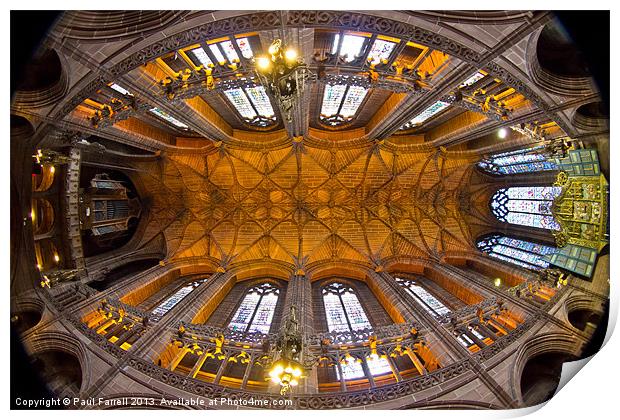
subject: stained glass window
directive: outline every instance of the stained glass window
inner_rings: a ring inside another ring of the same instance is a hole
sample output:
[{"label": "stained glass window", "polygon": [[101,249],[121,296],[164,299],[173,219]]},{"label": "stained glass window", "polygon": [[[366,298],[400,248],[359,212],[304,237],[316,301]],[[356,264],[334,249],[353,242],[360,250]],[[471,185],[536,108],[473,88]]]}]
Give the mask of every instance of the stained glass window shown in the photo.
[{"label": "stained glass window", "polygon": [[245,38],[237,38],[236,41],[239,48],[242,54],[245,58],[249,59],[253,57],[253,53],[249,43],[248,39],[244,37]]},{"label": "stained glass window", "polygon": [[198,47],[190,51],[202,65],[206,68],[207,68],[214,63],[212,61],[202,47]]},{"label": "stained glass window", "polygon": [[111,83],[113,84],[109,85],[111,88],[120,93],[123,95],[132,95],[129,91],[119,85],[115,83]]},{"label": "stained glass window", "polygon": [[270,329],[278,299],[279,289],[268,283],[264,283],[248,290],[243,300],[237,309],[228,327],[235,331],[268,333]]},{"label": "stained glass window", "polygon": [[172,295],[167,298],[152,311],[150,321],[156,321],[162,317],[182,300],[200,285],[208,279],[203,279],[198,281],[193,281],[187,284]]},{"label": "stained glass window", "polygon": [[561,187],[512,187],[508,188],[499,189],[493,196],[490,203],[493,214],[501,221],[509,223],[546,229],[559,230],[560,226],[553,216],[551,210],[553,203],[553,199],[561,193]]},{"label": "stained glass window", "polygon": [[478,163],[479,168],[493,174],[511,174],[553,170],[558,170],[558,165],[554,162],[549,160],[545,154],[545,146],[538,146],[525,149],[497,154],[483,160]]},{"label": "stained glass window", "polygon": [[230,62],[238,61],[239,57],[231,41],[224,41],[220,43],[220,44],[225,53],[228,60]]},{"label": "stained glass window", "polygon": [[407,279],[396,278],[397,283],[404,287],[413,298],[424,307],[427,312],[436,317],[452,312],[440,301],[415,282],[415,281]]},{"label": "stained glass window", "polygon": [[260,126],[267,126],[275,123],[276,117],[271,103],[263,86],[253,86],[255,87],[238,88],[230,89],[223,92],[241,116],[248,124]]},{"label": "stained glass window", "polygon": [[336,33],[334,40],[332,48],[332,54],[338,53],[339,56],[346,56],[345,61],[348,62],[354,61],[357,56],[359,56],[362,47],[366,38],[358,36],[352,35],[344,35],[341,46],[338,52],[338,46],[340,39],[340,35]]},{"label": "stained glass window", "polygon": [[224,63],[227,61],[224,57],[217,44],[211,44],[210,43],[209,48],[213,54],[216,59],[218,63]]},{"label": "stained glass window", "polygon": [[[323,288],[323,299],[328,327],[329,332],[339,332],[354,331],[373,328],[353,289],[340,283],[334,282]],[[367,358],[366,362],[372,375],[379,375],[391,372],[390,364],[383,358]],[[360,363],[351,360],[341,365],[344,379],[351,379],[363,377],[364,375],[363,369]]]},{"label": "stained glass window", "polygon": [[189,127],[185,124],[180,121],[167,113],[163,111],[158,108],[154,107],[155,108],[150,109],[150,112],[164,120],[176,126],[177,127],[184,129],[188,129]]},{"label": "stained glass window", "polygon": [[376,39],[369,53],[367,58],[371,64],[378,64],[383,60],[387,60],[392,52],[396,44],[392,42]]},{"label": "stained glass window", "polygon": [[480,71],[477,72],[462,83],[459,86],[459,88],[467,87],[472,85],[478,81],[485,77],[485,75]]},{"label": "stained glass window", "polygon": [[555,247],[544,245],[499,235],[490,235],[478,241],[477,246],[479,250],[494,258],[514,264],[532,270],[538,270],[550,267],[546,257],[558,252]]},{"label": "stained glass window", "polygon": [[333,126],[345,123],[351,120],[356,113],[359,107],[363,101],[368,91],[365,87],[346,85],[326,85],[325,87],[320,118],[323,122]]},{"label": "stained glass window", "polygon": [[450,106],[450,103],[445,102],[440,100],[436,102],[432,105],[427,108],[399,129],[403,130],[409,129],[419,125],[420,125],[432,117],[436,115]]}]

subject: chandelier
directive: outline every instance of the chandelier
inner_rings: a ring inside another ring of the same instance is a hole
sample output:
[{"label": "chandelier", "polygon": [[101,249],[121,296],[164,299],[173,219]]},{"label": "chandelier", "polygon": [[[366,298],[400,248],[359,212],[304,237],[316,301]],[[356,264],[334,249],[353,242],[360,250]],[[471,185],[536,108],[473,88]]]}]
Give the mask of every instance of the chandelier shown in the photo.
[{"label": "chandelier", "polygon": [[285,395],[295,386],[297,386],[306,368],[304,364],[303,343],[302,336],[296,316],[296,307],[293,305],[285,322],[284,328],[279,333],[276,341],[272,347],[270,353],[271,365],[269,373],[269,377],[273,383],[280,385],[280,394]]},{"label": "chandelier", "polygon": [[293,121],[292,112],[295,102],[300,98],[304,91],[305,85],[305,81],[311,74],[309,70],[294,48],[285,46],[280,39],[275,39],[268,49],[268,54],[256,57],[255,60],[255,72],[260,82],[266,89],[276,100],[284,118],[289,122]]}]

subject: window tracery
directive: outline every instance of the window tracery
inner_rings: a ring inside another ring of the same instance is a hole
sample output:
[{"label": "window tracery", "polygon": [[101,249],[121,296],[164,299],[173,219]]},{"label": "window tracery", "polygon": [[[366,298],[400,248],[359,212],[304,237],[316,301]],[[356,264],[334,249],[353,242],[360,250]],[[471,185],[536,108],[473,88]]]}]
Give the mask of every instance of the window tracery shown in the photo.
[{"label": "window tracery", "polygon": [[252,333],[253,332],[259,332],[265,334],[269,333],[274,315],[279,295],[279,289],[268,282],[251,288],[250,287],[238,308],[227,328],[237,331]]},{"label": "window tracery", "polygon": [[396,278],[396,282],[402,287],[406,289],[409,294],[419,303],[420,303],[425,310],[433,316],[439,317],[452,311],[440,301],[413,280],[407,279]]},{"label": "window tracery", "polygon": [[407,130],[413,128],[422,124],[431,118],[440,113],[449,107],[450,103],[439,100],[414,117],[414,118],[402,126],[399,130]]},{"label": "window tracery", "polygon": [[365,87],[350,85],[328,85],[325,86],[320,116],[320,120],[324,123],[333,126],[340,125],[351,121],[366,96],[368,91]]},{"label": "window tracery", "polygon": [[[326,316],[327,323],[329,332],[351,332],[363,329],[370,329],[372,326],[357,296],[352,288],[341,283],[336,282],[323,287],[322,293]],[[351,379],[360,378],[365,375],[361,363],[353,358],[341,364],[343,379]],[[382,358],[367,358],[366,363],[372,375],[379,375],[391,372],[391,368],[388,362]],[[339,379],[339,373],[337,373]]]},{"label": "window tracery", "polygon": [[548,157],[542,152],[545,152],[545,146],[538,146],[529,148],[492,155],[492,156],[479,162],[477,167],[489,173],[505,175],[512,174],[533,172],[553,170],[559,169],[559,167],[555,162],[548,160]]},{"label": "window tracery", "polygon": [[549,187],[512,187],[499,189],[493,196],[490,203],[491,209],[493,213],[500,221],[520,225],[555,230],[559,230],[560,226],[553,216],[551,211],[554,199],[560,195],[562,188],[555,186]]},{"label": "window tracery", "polygon": [[499,235],[492,235],[478,241],[477,246],[479,250],[494,258],[514,264],[532,270],[538,270],[548,268],[550,264],[545,257],[550,256],[556,252],[558,248]]},{"label": "window tracery", "polygon": [[256,86],[230,89],[223,91],[229,101],[234,107],[247,124],[264,127],[274,124],[277,120],[271,103],[263,86]]}]

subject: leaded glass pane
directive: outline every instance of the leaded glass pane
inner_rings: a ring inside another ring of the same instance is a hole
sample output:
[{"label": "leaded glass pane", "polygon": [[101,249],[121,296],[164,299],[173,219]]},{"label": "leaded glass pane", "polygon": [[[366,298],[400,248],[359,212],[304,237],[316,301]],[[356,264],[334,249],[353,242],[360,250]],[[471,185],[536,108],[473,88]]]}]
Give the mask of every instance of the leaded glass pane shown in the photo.
[{"label": "leaded glass pane", "polygon": [[[362,365],[361,363],[355,362],[345,363],[341,363],[343,376],[345,380],[361,378],[365,376]],[[340,380],[339,373],[336,369],[336,375],[338,380]]]},{"label": "leaded glass pane", "polygon": [[190,51],[202,65],[206,68],[213,64],[211,60],[207,54],[201,46]]},{"label": "leaded glass pane", "polygon": [[340,299],[337,295],[330,293],[324,295],[323,298],[329,332],[342,332],[350,330]]},{"label": "leaded glass pane", "polygon": [[152,311],[152,315],[160,318],[164,315],[175,306],[184,298],[195,289],[195,285],[188,285],[178,290],[178,291],[168,298]]},{"label": "leaded glass pane", "polygon": [[347,291],[341,295],[341,297],[353,331],[364,329],[368,329],[372,328],[372,327],[357,297],[354,293]]},{"label": "leaded glass pane", "polygon": [[401,128],[406,129],[421,124],[432,117],[450,106],[450,104],[446,102],[442,101],[438,101],[430,106],[411,120],[411,121]]},{"label": "leaded glass pane", "polygon": [[344,118],[349,118],[355,115],[356,112],[366,95],[367,89],[357,86],[350,86],[342,106],[340,113]]},{"label": "leaded glass pane", "polygon": [[246,295],[237,310],[230,323],[228,327],[233,330],[245,331],[258,304],[261,296],[258,292],[254,291],[247,294]]},{"label": "leaded glass pane", "polygon": [[227,61],[226,60],[219,49],[217,44],[212,44],[208,46],[210,47],[209,48],[215,57],[219,64],[220,63],[224,63]]},{"label": "leaded glass pane", "polygon": [[254,105],[259,114],[260,115],[267,118],[271,118],[275,116],[273,109],[265,90],[263,86],[257,86],[255,87],[247,88],[246,91],[250,99]]},{"label": "leaded glass pane", "polygon": [[515,264],[528,269],[536,270],[549,267],[549,263],[546,257],[554,254],[558,251],[555,247],[543,245],[509,237],[495,235],[481,240],[477,243],[480,250],[497,259]]},{"label": "leaded glass pane", "polygon": [[271,324],[275,311],[276,305],[279,297],[273,293],[270,294],[264,295],[259,305],[254,318],[248,332],[252,332],[257,331],[266,334],[269,332]]},{"label": "leaded glass pane", "polygon": [[167,113],[163,111],[158,108],[154,108],[150,109],[151,114],[152,113],[170,123],[180,128],[186,129],[190,128],[188,126]]},{"label": "leaded glass pane", "polygon": [[418,285],[414,284],[410,284],[407,289],[411,295],[419,301],[426,310],[428,312],[434,315],[441,315],[452,312],[446,306],[429,293],[423,288]]},{"label": "leaded glass pane", "polygon": [[243,57],[248,59],[253,57],[253,53],[249,43],[248,39],[244,37],[245,38],[240,38],[236,39],[237,44],[243,56]]},{"label": "leaded glass pane", "polygon": [[491,208],[493,212],[500,221],[516,224],[541,228],[556,230],[560,230],[560,225],[554,218],[551,210],[553,203],[553,199],[558,196],[562,191],[561,187],[510,187],[512,188],[498,190],[494,195],[491,201]]},{"label": "leaded glass pane", "polygon": [[472,85],[483,78],[484,78],[485,75],[479,71],[473,75],[466,80],[460,85],[459,84],[459,88],[467,87]]},{"label": "leaded glass pane", "polygon": [[111,88],[120,93],[124,95],[131,95],[130,92],[119,85],[115,83],[112,83],[110,86]]},{"label": "leaded glass pane", "polygon": [[254,119],[257,115],[252,106],[248,98],[244,92],[241,88],[237,88],[224,91],[225,94],[229,100],[237,110],[242,117],[250,120]]},{"label": "leaded glass pane", "polygon": [[321,112],[322,115],[327,117],[337,115],[346,89],[346,85],[326,85],[325,88],[322,105]]},{"label": "leaded glass pane", "polygon": [[239,57],[231,41],[224,41],[220,43],[220,45],[224,51],[227,57],[229,62],[239,61]]},{"label": "leaded glass pane", "polygon": [[392,371],[389,363],[386,359],[377,357],[376,358],[370,357],[366,359],[370,371],[373,376],[384,374],[393,372]]},{"label": "leaded glass pane", "polygon": [[358,36],[350,35],[345,35],[343,39],[339,54],[341,56],[346,56],[345,61],[350,62],[354,60],[359,55],[365,39],[366,38]]},{"label": "leaded glass pane", "polygon": [[371,64],[377,64],[384,60],[388,59],[396,44],[392,42],[376,39],[367,57],[372,60],[370,60]]}]

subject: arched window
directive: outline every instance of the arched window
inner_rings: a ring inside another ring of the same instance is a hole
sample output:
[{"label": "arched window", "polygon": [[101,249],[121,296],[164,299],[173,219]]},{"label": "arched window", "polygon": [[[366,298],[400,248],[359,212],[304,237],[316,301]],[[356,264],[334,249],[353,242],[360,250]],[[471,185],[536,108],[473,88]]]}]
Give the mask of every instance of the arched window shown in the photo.
[{"label": "arched window", "polygon": [[508,152],[493,155],[488,158],[483,160],[478,163],[479,168],[489,173],[503,175],[541,171],[556,170],[560,168],[555,162],[548,160],[546,153],[546,146],[542,145],[524,149]]},{"label": "arched window", "polygon": [[[328,328],[329,332],[350,332],[373,328],[353,289],[340,283],[335,282],[328,285],[323,288],[322,292]],[[391,372],[390,364],[384,359],[380,358],[368,358],[366,362],[372,375],[379,375]],[[349,363],[341,365],[344,379],[352,379],[364,377],[364,372],[361,364],[351,360]]]},{"label": "arched window", "polygon": [[493,196],[490,203],[491,209],[493,213],[500,221],[515,224],[555,230],[559,230],[560,226],[553,216],[551,210],[554,198],[560,195],[562,190],[561,187],[512,187],[499,189]]},{"label": "arched window", "polygon": [[413,280],[407,279],[396,278],[396,282],[407,290],[412,297],[419,303],[420,303],[427,312],[436,317],[452,312],[450,309],[419,285]]},{"label": "arched window", "polygon": [[150,321],[156,321],[160,319],[183,299],[199,286],[201,284],[208,280],[206,278],[201,280],[191,281],[183,287],[178,290],[172,295],[167,298],[156,307],[151,313]]},{"label": "arched window", "polygon": [[334,85],[328,85],[325,86],[320,118],[323,123],[334,126],[349,122],[355,115],[359,107],[363,101],[368,91],[365,87],[342,84]]},{"label": "arched window", "polygon": [[258,85],[256,86],[230,89],[223,92],[230,102],[235,108],[247,124],[265,127],[276,123],[276,117],[272,106],[268,96],[263,86]]},{"label": "arched window", "polygon": [[518,265],[527,269],[538,270],[549,267],[549,263],[546,258],[558,250],[554,247],[548,246],[498,235],[492,235],[478,241],[477,246],[479,250],[497,259]]},{"label": "arched window", "polygon": [[243,300],[237,309],[228,327],[234,331],[249,332],[259,332],[265,334],[269,333],[279,295],[279,289],[268,283],[264,283],[250,288],[247,292]]}]

